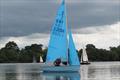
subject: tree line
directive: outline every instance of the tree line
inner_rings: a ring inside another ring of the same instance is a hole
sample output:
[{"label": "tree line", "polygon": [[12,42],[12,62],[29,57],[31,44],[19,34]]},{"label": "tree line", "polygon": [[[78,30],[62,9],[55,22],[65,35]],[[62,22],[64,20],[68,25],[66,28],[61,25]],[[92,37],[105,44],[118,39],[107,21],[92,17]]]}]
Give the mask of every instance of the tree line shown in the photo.
[{"label": "tree line", "polygon": [[[25,46],[24,48],[20,49],[17,44],[13,41],[11,41],[7,43],[6,44],[3,48],[0,49],[0,63],[32,63],[35,58],[36,63],[37,61],[38,63],[40,59],[40,55],[42,57],[44,62],[45,62],[46,58],[47,50],[47,48],[43,49],[43,45],[41,44],[32,44],[29,46]],[[117,47],[110,47],[110,50],[103,49],[99,49],[97,48],[92,44],[87,44],[86,47],[86,51],[88,55],[89,60],[92,61],[120,61],[120,45]],[[76,50],[78,53],[79,59],[80,59],[82,51],[82,49],[78,50]]]}]

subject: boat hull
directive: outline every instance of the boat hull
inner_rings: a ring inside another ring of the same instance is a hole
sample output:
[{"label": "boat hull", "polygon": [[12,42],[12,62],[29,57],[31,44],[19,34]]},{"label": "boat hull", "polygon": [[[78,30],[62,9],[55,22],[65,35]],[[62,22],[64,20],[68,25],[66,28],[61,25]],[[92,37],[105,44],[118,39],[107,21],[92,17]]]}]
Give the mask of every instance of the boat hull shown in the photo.
[{"label": "boat hull", "polygon": [[81,65],[89,65],[91,63],[87,61],[83,61],[85,62],[81,62]]},{"label": "boat hull", "polygon": [[80,68],[80,66],[44,66],[43,71],[44,72],[79,72]]}]

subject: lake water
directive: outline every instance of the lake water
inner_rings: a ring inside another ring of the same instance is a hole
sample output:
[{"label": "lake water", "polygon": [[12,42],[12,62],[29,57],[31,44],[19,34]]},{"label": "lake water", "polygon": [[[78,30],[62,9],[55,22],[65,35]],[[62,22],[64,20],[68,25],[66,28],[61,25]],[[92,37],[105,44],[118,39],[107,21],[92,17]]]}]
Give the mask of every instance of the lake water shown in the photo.
[{"label": "lake water", "polygon": [[40,71],[41,69],[42,64],[41,66],[41,64],[32,64],[34,63],[28,64],[30,63],[22,64],[0,64],[0,80],[120,80],[120,62],[93,62],[89,65],[82,65],[80,69],[79,73],[44,73]]}]

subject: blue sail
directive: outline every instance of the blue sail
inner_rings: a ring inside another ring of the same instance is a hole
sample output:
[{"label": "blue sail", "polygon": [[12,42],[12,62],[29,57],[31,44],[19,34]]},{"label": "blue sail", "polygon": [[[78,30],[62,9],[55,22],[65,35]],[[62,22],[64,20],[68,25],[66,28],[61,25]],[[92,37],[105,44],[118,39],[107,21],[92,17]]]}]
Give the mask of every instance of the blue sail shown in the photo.
[{"label": "blue sail", "polygon": [[54,62],[57,58],[61,58],[62,61],[67,61],[67,41],[68,43],[67,38],[67,30],[66,26],[67,28],[66,23],[66,18],[65,5],[65,1],[63,0],[62,4],[61,4],[59,9],[57,13],[56,19],[52,28],[51,33],[49,44],[48,49],[47,55],[46,62]]},{"label": "blue sail", "polygon": [[75,46],[73,40],[71,31],[69,31],[69,56],[68,57],[70,66],[71,65],[80,65],[79,59],[77,54]]}]

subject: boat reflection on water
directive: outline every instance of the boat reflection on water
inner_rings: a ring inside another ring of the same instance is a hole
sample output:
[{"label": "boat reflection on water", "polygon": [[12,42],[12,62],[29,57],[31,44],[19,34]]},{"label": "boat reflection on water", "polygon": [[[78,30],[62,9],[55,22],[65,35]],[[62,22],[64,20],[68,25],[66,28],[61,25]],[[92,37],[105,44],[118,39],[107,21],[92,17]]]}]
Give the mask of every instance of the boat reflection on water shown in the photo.
[{"label": "boat reflection on water", "polygon": [[31,65],[30,63],[28,64],[24,63],[26,64],[0,64],[0,80],[80,80],[80,73],[78,72],[59,72],[55,73],[53,72],[50,73],[46,72],[42,72],[41,69],[42,69],[41,65],[35,63],[35,64],[32,63]]},{"label": "boat reflection on water", "polygon": [[59,73],[58,71],[57,73],[51,72],[53,73],[46,72],[48,73],[44,72],[41,74],[44,76],[44,80],[80,80],[80,74],[77,72],[68,73],[70,72],[63,72],[65,73],[61,72]]},{"label": "boat reflection on water", "polygon": [[80,78],[80,74],[78,73],[36,73],[32,72],[34,73],[10,73],[0,74],[0,80],[82,80]]}]

